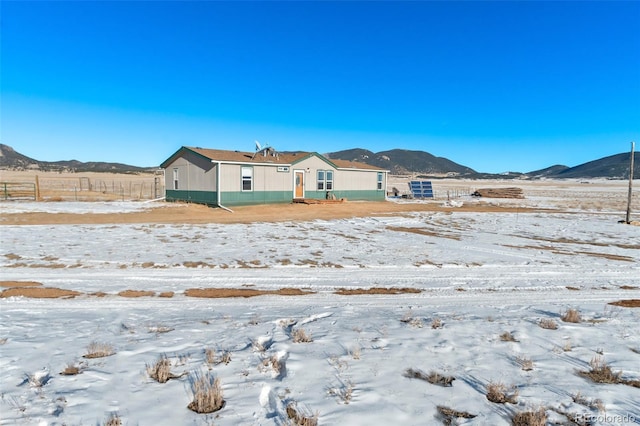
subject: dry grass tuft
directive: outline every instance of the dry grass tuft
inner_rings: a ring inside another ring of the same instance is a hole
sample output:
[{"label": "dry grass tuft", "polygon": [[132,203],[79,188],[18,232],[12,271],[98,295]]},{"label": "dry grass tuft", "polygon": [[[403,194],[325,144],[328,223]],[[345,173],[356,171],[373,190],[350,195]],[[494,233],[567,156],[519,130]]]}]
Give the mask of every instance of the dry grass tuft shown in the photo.
[{"label": "dry grass tuft", "polygon": [[211,348],[205,349],[205,359],[208,365],[216,365],[224,363],[226,366],[231,360],[231,356],[230,352],[226,351],[222,351],[219,357],[216,356],[216,351]]},{"label": "dry grass tuft", "polygon": [[547,416],[545,410],[541,408],[535,411],[529,411],[519,412],[514,415],[511,422],[512,426],[546,426]]},{"label": "dry grass tuft", "polygon": [[163,355],[152,365],[146,365],[147,372],[151,378],[160,383],[165,383],[171,379],[177,379],[189,373],[185,372],[180,375],[176,375],[171,372],[171,362],[167,357]]},{"label": "dry grass tuft", "polygon": [[555,320],[548,318],[543,318],[538,323],[540,327],[544,329],[555,330],[559,327],[558,326]]},{"label": "dry grass tuft", "polygon": [[261,365],[262,369],[268,368],[270,367],[274,372],[276,376],[280,376],[282,369],[283,371],[283,364],[281,360],[275,355],[271,355],[273,356],[263,359]]},{"label": "dry grass tuft", "polygon": [[533,370],[534,366],[534,365],[533,361],[529,358],[525,356],[519,356],[517,357],[516,358],[516,363],[522,367],[520,368],[524,371],[529,371]]},{"label": "dry grass tuft", "polygon": [[562,321],[572,323],[580,323],[582,319],[580,313],[575,309],[568,309],[561,317]]},{"label": "dry grass tuft", "polygon": [[308,413],[303,412],[299,411],[295,402],[292,402],[287,405],[286,409],[286,413],[291,425],[294,426],[317,426],[319,414],[317,413],[312,415]]},{"label": "dry grass tuft", "polygon": [[513,335],[509,332],[505,332],[500,335],[500,339],[501,341],[512,342],[518,342]]},{"label": "dry grass tuft", "polygon": [[347,383],[341,381],[340,387],[336,388],[330,388],[328,392],[330,395],[338,397],[346,406],[351,402],[352,396],[353,398],[354,384],[350,381],[345,382]]},{"label": "dry grass tuft", "polygon": [[81,366],[79,366],[74,363],[69,363],[61,373],[60,371],[60,375],[69,376],[77,375],[81,373],[82,369],[81,370]]},{"label": "dry grass tuft", "polygon": [[512,385],[509,389],[505,384],[498,382],[490,382],[487,386],[487,391],[486,398],[490,401],[496,403],[502,403],[500,404],[509,403],[516,404],[519,391]]},{"label": "dry grass tuft", "polygon": [[167,291],[165,292],[160,292],[158,295],[158,297],[165,298],[171,298],[174,296],[174,292],[172,291]]},{"label": "dry grass tuft", "polygon": [[448,407],[442,406],[436,406],[437,410],[444,418],[444,422],[447,426],[453,424],[454,419],[462,418],[469,419],[475,418],[477,416],[467,412],[455,410]]},{"label": "dry grass tuft", "polygon": [[455,379],[453,376],[449,376],[438,373],[439,372],[431,371],[427,376],[423,371],[415,369],[409,368],[403,374],[403,376],[412,379],[417,379],[426,381],[432,384],[441,386],[446,387],[450,387]]},{"label": "dry grass tuft", "polygon": [[82,357],[90,359],[96,358],[107,357],[112,355],[116,353],[114,348],[111,344],[94,341],[89,344],[87,348],[87,353]]},{"label": "dry grass tuft", "polygon": [[350,356],[355,360],[359,360],[361,357],[361,347],[358,345],[356,345],[348,350],[347,352],[349,356]]},{"label": "dry grass tuft", "polygon": [[219,378],[215,378],[211,375],[205,374],[194,373],[192,383],[191,381],[192,402],[186,407],[189,409],[199,414],[212,413],[218,411],[224,407],[225,401],[223,398],[223,393]]},{"label": "dry grass tuft", "polygon": [[442,322],[439,318],[434,318],[431,323],[431,328],[434,329],[439,329],[443,327],[443,323]]},{"label": "dry grass tuft", "polygon": [[292,330],[292,339],[294,343],[308,343],[313,341],[311,335],[307,333],[304,329],[300,328],[299,328]]},{"label": "dry grass tuft", "polygon": [[115,414],[111,414],[105,423],[105,425],[103,426],[122,426],[122,422],[118,414],[113,413]]},{"label": "dry grass tuft", "polygon": [[577,394],[572,395],[572,398],[575,403],[582,405],[589,408],[597,410],[601,412],[605,411],[605,407],[603,402],[599,399],[590,399],[585,397],[579,392],[575,393]]},{"label": "dry grass tuft", "polygon": [[603,358],[597,356],[592,358],[589,364],[591,369],[587,371],[580,371],[577,373],[581,376],[589,379],[596,383],[617,384],[622,382],[621,376],[621,372],[614,373],[610,367]]}]

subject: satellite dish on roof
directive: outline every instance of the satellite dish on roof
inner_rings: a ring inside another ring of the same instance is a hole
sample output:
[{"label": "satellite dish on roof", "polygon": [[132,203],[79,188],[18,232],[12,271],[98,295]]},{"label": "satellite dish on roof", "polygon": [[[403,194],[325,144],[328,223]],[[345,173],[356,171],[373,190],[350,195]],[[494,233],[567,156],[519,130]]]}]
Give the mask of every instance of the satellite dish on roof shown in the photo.
[{"label": "satellite dish on roof", "polygon": [[256,151],[260,151],[262,148],[262,147],[259,141],[255,140],[257,141],[255,141]]}]

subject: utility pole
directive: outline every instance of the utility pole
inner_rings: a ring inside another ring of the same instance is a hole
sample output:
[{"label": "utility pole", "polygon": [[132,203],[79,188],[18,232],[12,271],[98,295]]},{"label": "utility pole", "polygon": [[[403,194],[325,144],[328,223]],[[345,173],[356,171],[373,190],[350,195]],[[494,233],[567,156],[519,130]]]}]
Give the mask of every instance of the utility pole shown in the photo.
[{"label": "utility pole", "polygon": [[634,171],[634,152],[635,142],[631,142],[630,168],[629,175],[628,203],[626,215],[626,223],[629,224],[631,220],[630,221],[631,212],[632,190],[633,177]]}]

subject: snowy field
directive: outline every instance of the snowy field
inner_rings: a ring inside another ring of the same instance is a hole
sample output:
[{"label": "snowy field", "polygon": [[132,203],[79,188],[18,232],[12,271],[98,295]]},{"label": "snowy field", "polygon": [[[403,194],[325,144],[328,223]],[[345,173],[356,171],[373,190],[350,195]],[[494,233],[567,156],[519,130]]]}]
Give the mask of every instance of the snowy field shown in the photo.
[{"label": "snowy field", "polygon": [[[290,404],[322,425],[510,425],[516,412],[543,411],[548,425],[623,425],[640,423],[640,310],[607,304],[618,300],[640,299],[640,227],[617,224],[622,215],[600,210],[567,209],[556,212],[512,213],[426,212],[339,220],[277,223],[180,225],[146,224],[0,226],[2,279],[80,292],[76,298],[41,299],[16,296],[0,298],[0,425],[103,425],[115,417],[124,425],[295,425],[286,412]],[[192,400],[192,386],[197,376],[220,378],[225,405],[212,414],[198,414],[186,408]],[[60,212],[93,212],[124,213],[157,205],[126,203],[39,203]],[[193,298],[194,289],[229,289],[277,291],[284,288],[302,289],[310,294],[291,296],[269,294],[248,298]],[[596,383],[580,374],[591,370],[595,361],[610,366],[619,383]],[[146,371],[163,357],[169,360],[174,379],[159,384]],[[504,384],[508,403],[490,402],[487,390]],[[86,358],[93,342],[114,352],[108,357]],[[4,205],[1,212],[34,211],[34,203]],[[381,287],[377,294],[345,295],[340,293]],[[125,297],[127,289],[151,291],[146,297]],[[579,322],[566,322],[561,317],[574,309],[580,316]],[[558,205],[560,198],[539,199],[541,206]],[[75,366],[79,374],[59,374]],[[303,333],[310,342],[294,342]]]}]

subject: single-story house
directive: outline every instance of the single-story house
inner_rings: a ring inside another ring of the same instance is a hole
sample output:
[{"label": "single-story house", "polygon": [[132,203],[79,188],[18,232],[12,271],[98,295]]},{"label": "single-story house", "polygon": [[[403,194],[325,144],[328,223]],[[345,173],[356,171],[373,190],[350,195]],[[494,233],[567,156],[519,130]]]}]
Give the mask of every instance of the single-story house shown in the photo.
[{"label": "single-story house", "polygon": [[252,153],[183,146],[160,165],[165,172],[166,200],[192,202],[215,206],[232,206],[277,203],[289,203],[296,199],[337,199],[378,201],[385,200],[387,175],[388,171],[377,167],[358,162],[329,159],[315,152],[293,152],[279,153],[269,146]]}]

